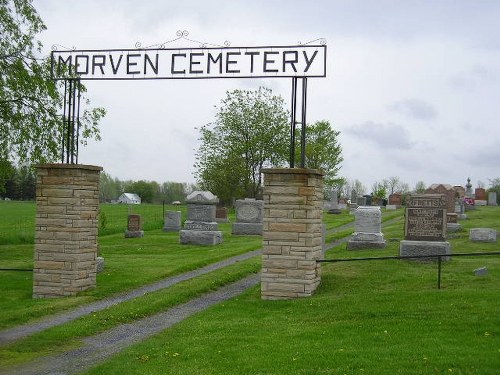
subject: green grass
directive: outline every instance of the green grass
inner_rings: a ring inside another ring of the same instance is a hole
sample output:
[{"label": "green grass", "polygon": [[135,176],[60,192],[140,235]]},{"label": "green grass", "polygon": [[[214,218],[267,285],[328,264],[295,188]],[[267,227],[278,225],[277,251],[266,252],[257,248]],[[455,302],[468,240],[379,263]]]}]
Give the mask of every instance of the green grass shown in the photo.
[{"label": "green grass", "polygon": [[[437,264],[395,260],[365,261],[322,264],[322,283],[312,298],[287,301],[261,301],[259,286],[238,297],[201,312],[146,341],[130,347],[86,374],[418,374],[497,374],[500,362],[500,256],[483,257],[457,257],[442,265],[442,290],[437,290]],[[148,231],[143,239],[123,239],[123,230],[116,234],[99,237],[101,252],[106,260],[106,271],[98,276],[98,288],[75,297],[57,300],[31,300],[31,272],[0,272],[0,322],[8,326],[19,323],[9,320],[12,315],[26,315],[20,320],[26,320],[137,286],[262,246],[260,237],[231,237],[229,224],[223,224],[224,243],[214,247],[179,246],[177,234],[164,233],[157,229]],[[0,366],[24,361],[49,353],[78,346],[83,334],[92,334],[121,323],[152,314],[260,269],[260,258],[255,258],[198,278],[54,328],[0,349]],[[450,239],[453,253],[499,251],[498,243],[471,243],[467,231],[474,227],[500,228],[500,207],[482,207],[467,213],[470,219],[460,222],[464,229]],[[403,239],[403,219],[384,226],[383,233],[389,244],[385,250],[346,251],[342,244],[327,252],[326,258],[350,258],[399,254],[399,240]],[[33,247],[28,245],[0,246],[0,259],[14,265],[29,265]],[[335,228],[353,220],[354,215],[327,216],[327,227]],[[488,267],[488,276],[475,277],[472,270],[482,266]],[[383,222],[399,216],[402,212],[384,211]]]},{"label": "green grass", "polygon": [[[165,374],[460,374],[497,374],[500,363],[500,261],[498,256],[485,257],[458,257],[443,265],[442,289],[437,289],[437,264],[395,260],[323,264],[322,284],[312,298],[287,301],[261,301],[259,287],[253,288],[241,296],[197,314],[149,340],[131,347],[85,374]],[[500,209],[485,207],[469,215],[469,221],[461,223],[466,229],[450,240],[453,252],[498,251],[498,244],[473,243],[468,240],[468,227],[489,227],[500,230]],[[347,251],[342,245],[326,253],[329,258],[349,258],[371,256],[399,255],[398,241],[389,241],[386,250]],[[402,238],[403,223],[401,219],[383,229],[392,238]],[[473,269],[487,265],[489,275],[482,277],[473,276]]]},{"label": "green grass", "polygon": [[17,244],[34,243],[35,223],[35,214],[36,208],[34,202],[6,201],[0,200],[0,245],[9,244]]},{"label": "green grass", "polygon": [[261,267],[259,258],[255,257],[227,267],[172,286],[167,289],[145,294],[145,295],[83,317],[71,322],[45,330],[4,347],[0,347],[0,367],[13,365],[31,360],[40,356],[51,354],[78,347],[83,337],[98,333],[112,328],[119,324],[127,323],[167,309],[214,290],[226,284],[236,281],[249,274],[259,272]]}]

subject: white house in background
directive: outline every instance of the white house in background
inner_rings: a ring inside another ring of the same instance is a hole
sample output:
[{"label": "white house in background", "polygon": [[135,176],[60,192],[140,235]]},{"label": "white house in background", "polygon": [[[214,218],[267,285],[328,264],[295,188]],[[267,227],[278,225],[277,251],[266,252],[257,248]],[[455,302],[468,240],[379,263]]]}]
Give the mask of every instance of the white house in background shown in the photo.
[{"label": "white house in background", "polygon": [[137,194],[131,193],[124,193],[118,198],[117,203],[134,204],[141,204],[141,199]]}]

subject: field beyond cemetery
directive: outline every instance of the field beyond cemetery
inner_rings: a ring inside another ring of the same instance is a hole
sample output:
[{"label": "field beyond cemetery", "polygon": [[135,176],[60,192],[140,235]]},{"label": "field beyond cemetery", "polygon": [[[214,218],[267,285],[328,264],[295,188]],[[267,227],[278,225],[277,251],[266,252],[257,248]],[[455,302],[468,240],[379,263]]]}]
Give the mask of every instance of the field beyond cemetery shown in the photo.
[{"label": "field beyond cemetery", "polygon": [[[456,257],[442,266],[441,290],[437,288],[437,264],[395,260],[359,261],[322,264],[322,283],[312,298],[285,301],[261,301],[259,286],[253,287],[239,296],[198,313],[149,339],[128,348],[86,372],[92,374],[496,374],[500,368],[500,255]],[[125,239],[123,234],[129,207],[117,205],[105,205],[100,207],[101,219],[99,242],[101,255],[105,258],[106,269],[98,275],[97,288],[74,297],[51,300],[32,300],[32,273],[28,271],[0,271],[0,331],[29,322],[153,282],[261,248],[263,240],[256,236],[231,236],[231,223],[219,225],[224,234],[224,243],[213,247],[179,245],[178,233],[162,233],[163,206],[148,205],[133,207],[134,212],[144,216],[145,238]],[[85,337],[168,309],[260,270],[260,256],[234,264],[40,332],[0,347],[0,371],[52,354],[79,347]],[[33,265],[34,203],[0,202],[0,269],[30,269]],[[469,229],[478,227],[500,229],[500,207],[481,207],[468,213],[468,219],[460,222],[464,230],[449,235],[453,253],[500,251],[498,243],[478,243],[469,241]],[[399,241],[403,239],[403,214],[401,210],[383,212],[383,234],[388,243],[387,249],[347,251],[343,242],[327,251],[326,259],[390,256],[399,254]],[[353,221],[354,216],[344,213],[340,215],[324,215],[328,244],[350,234],[352,230],[343,226]],[[475,277],[474,269],[487,267],[487,275]],[[185,207],[166,207],[166,210],[181,210],[185,216]]]}]

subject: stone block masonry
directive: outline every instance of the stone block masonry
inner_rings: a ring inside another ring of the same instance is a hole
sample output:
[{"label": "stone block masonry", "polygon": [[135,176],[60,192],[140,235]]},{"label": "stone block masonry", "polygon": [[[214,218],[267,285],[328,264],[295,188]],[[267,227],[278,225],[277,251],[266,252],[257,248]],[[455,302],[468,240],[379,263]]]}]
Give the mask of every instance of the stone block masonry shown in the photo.
[{"label": "stone block masonry", "polygon": [[46,164],[37,166],[35,251],[34,255],[33,298],[49,298],[69,296],[96,286],[96,271],[99,197],[99,175],[102,167],[74,164]]},{"label": "stone block masonry", "polygon": [[262,269],[261,280],[261,298],[266,300],[277,299],[288,299],[311,296],[320,284],[320,263],[315,262],[322,257],[322,219],[323,197],[323,176],[318,170],[296,168],[294,169],[264,169],[264,187],[263,192],[264,208],[263,231]]}]

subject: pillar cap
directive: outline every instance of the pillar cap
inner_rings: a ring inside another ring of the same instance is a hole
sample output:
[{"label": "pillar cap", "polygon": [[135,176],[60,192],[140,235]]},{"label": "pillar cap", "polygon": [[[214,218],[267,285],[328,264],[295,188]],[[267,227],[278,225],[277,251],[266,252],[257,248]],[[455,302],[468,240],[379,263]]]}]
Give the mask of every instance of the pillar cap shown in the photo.
[{"label": "pillar cap", "polygon": [[284,174],[313,174],[322,176],[325,174],[320,170],[316,169],[302,168],[265,168],[260,171],[263,173]]},{"label": "pillar cap", "polygon": [[102,171],[104,167],[91,165],[78,164],[74,164],[54,163],[46,163],[44,164],[39,164],[35,165],[35,168],[40,169],[80,169],[98,171]]}]

